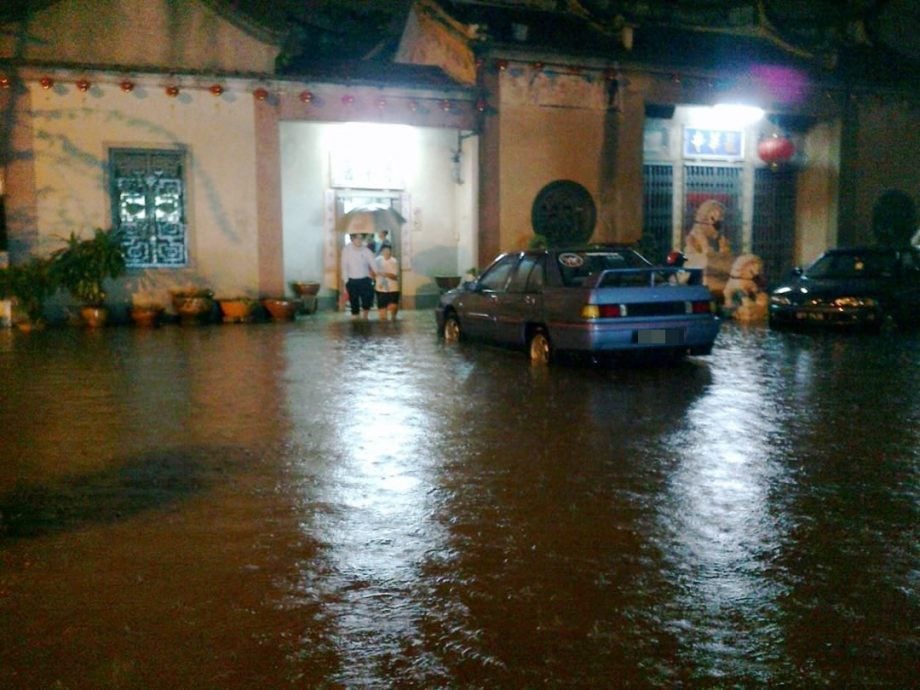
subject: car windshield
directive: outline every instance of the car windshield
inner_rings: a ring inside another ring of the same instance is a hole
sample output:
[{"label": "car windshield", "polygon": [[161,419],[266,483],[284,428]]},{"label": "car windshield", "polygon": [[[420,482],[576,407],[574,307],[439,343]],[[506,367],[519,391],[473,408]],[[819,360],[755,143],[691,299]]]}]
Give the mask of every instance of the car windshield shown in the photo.
[{"label": "car windshield", "polygon": [[806,270],[805,275],[810,278],[817,279],[836,279],[879,278],[893,275],[896,263],[896,257],[888,254],[872,253],[831,253],[820,258]]},{"label": "car windshield", "polygon": [[625,250],[593,250],[560,252],[557,258],[564,286],[575,287],[583,285],[588,277],[609,269],[648,268],[651,264],[635,251]]}]

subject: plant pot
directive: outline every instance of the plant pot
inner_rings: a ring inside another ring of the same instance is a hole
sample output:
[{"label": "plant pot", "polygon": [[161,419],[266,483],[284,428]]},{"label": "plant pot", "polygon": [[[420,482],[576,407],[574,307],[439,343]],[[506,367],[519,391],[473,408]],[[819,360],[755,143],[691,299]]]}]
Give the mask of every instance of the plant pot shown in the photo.
[{"label": "plant pot", "polygon": [[205,323],[210,321],[215,306],[213,299],[207,296],[186,296],[179,294],[173,296],[173,306],[182,324],[194,324]]},{"label": "plant pot", "polygon": [[234,298],[230,299],[220,299],[218,301],[222,315],[223,322],[228,323],[243,323],[251,321],[257,302],[248,298]]},{"label": "plant pot", "polygon": [[317,295],[321,287],[319,282],[311,282],[294,281],[289,284],[295,295],[299,297],[313,296]]},{"label": "plant pot", "polygon": [[455,288],[461,283],[461,276],[435,276],[435,281],[441,291],[446,291]]},{"label": "plant pot", "polygon": [[268,312],[272,320],[277,322],[290,321],[294,320],[297,313],[301,306],[301,300],[282,298],[264,298],[261,302]]},{"label": "plant pot", "polygon": [[108,320],[109,312],[107,308],[103,306],[93,305],[84,305],[80,310],[80,315],[84,324],[91,328],[100,328],[105,326]]},{"label": "plant pot", "polygon": [[136,326],[150,328],[158,326],[164,310],[163,306],[157,305],[138,305],[132,307],[130,313],[131,318]]}]

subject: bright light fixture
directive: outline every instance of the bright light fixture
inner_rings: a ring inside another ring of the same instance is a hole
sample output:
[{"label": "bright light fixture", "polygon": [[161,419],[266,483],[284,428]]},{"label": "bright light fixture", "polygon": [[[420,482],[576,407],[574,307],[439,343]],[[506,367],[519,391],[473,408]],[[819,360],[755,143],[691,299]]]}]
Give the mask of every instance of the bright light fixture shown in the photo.
[{"label": "bright light fixture", "polygon": [[760,121],[764,116],[764,111],[759,107],[742,104],[719,103],[713,107],[713,115],[721,122],[728,125],[741,126],[748,126]]}]

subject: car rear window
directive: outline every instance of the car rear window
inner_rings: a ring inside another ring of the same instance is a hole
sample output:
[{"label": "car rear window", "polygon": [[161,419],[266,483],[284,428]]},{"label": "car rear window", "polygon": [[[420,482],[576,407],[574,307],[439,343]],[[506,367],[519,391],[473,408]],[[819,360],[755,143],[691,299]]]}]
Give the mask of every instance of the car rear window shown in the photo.
[{"label": "car rear window", "polygon": [[588,277],[610,269],[645,268],[650,267],[650,263],[637,253],[629,250],[608,251],[574,251],[560,252],[557,256],[557,260],[564,285],[568,287],[578,287],[584,285]]}]

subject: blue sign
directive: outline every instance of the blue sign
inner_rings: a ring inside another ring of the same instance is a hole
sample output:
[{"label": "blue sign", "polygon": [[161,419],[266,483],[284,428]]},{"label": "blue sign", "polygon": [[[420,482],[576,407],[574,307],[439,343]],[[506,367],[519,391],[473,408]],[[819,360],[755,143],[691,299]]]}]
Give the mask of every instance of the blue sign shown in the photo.
[{"label": "blue sign", "polygon": [[684,132],[684,157],[725,158],[737,159],[743,157],[743,132],[734,130],[721,130],[690,128],[686,128]]}]

